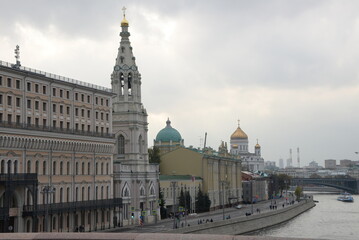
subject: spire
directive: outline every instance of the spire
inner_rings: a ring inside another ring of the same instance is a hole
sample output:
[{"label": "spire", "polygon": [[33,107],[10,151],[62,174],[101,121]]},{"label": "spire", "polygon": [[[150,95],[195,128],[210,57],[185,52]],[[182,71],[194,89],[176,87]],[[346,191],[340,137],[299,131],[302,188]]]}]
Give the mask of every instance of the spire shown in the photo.
[{"label": "spire", "polygon": [[121,22],[121,27],[128,27],[129,25],[129,24],[125,17],[126,16],[125,11],[126,13],[126,7],[124,7],[122,8],[123,14],[123,20]]},{"label": "spire", "polygon": [[238,129],[240,126],[240,120],[238,118],[237,122],[238,120]]}]

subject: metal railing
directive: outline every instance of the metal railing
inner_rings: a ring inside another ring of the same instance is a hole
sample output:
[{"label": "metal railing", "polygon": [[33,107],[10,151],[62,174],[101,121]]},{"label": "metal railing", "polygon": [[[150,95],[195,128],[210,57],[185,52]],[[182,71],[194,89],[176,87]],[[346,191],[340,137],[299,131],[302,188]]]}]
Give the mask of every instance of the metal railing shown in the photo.
[{"label": "metal railing", "polygon": [[13,68],[29,72],[42,75],[46,77],[70,83],[95,89],[108,92],[112,92],[112,89],[93,84],[84,82],[70,78],[65,77],[58,75],[42,71],[22,66],[18,67],[14,64],[9,63],[4,61],[0,61],[0,65],[6,67]]},{"label": "metal railing", "polygon": [[5,181],[37,181],[37,173],[22,173],[16,174],[12,173],[8,174],[4,173],[6,174],[0,174],[0,182]]},{"label": "metal railing", "polygon": [[[36,209],[36,213],[43,214],[48,210],[49,213],[53,213],[73,211],[80,210],[88,210],[92,209],[105,208],[122,207],[122,198],[116,198],[112,199],[107,199],[95,200],[81,201],[60,203],[44,204],[38,204]],[[23,208],[23,215],[29,215],[33,214],[35,210],[34,205],[24,205]]]},{"label": "metal railing", "polygon": [[98,132],[88,131],[84,131],[80,130],[63,128],[48,126],[39,125],[22,123],[15,122],[1,121],[0,119],[0,127],[14,128],[23,129],[34,130],[52,132],[70,134],[87,136],[100,137],[109,138],[113,138],[115,134],[109,133]]}]

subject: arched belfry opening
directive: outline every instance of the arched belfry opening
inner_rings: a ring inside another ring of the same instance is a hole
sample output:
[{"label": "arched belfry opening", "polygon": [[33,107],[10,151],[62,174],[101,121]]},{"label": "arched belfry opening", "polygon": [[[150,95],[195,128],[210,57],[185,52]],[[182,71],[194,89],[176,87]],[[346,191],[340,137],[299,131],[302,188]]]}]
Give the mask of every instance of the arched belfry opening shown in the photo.
[{"label": "arched belfry opening", "polygon": [[121,71],[120,73],[120,95],[123,96],[124,94],[124,86],[125,82],[124,75]]},{"label": "arched belfry opening", "polygon": [[128,76],[128,95],[131,96],[132,94],[132,73],[129,73]]}]

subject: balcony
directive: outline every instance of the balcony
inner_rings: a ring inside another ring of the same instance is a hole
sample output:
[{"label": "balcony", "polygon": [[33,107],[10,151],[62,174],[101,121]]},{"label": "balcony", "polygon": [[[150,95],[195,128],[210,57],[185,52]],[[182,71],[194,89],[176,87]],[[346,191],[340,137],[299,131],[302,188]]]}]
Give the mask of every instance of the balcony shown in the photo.
[{"label": "balcony", "polygon": [[2,121],[0,119],[0,127],[9,128],[13,128],[31,130],[42,131],[59,133],[70,134],[88,136],[94,137],[113,138],[114,134],[109,133],[97,132],[89,131],[85,131],[73,129],[61,128],[49,126],[38,125],[23,123],[14,122]]},{"label": "balcony", "polygon": [[0,174],[0,183],[8,182],[9,183],[14,182],[12,183],[21,184],[28,184],[32,181],[34,182],[32,183],[37,183],[38,180],[37,175],[36,173],[23,173],[19,174]]}]

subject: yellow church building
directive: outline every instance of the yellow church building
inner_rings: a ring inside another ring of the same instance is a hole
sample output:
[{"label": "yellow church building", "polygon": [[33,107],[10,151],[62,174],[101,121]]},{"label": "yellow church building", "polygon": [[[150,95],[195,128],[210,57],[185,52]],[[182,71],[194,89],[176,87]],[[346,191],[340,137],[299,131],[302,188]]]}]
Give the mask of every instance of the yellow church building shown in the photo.
[{"label": "yellow church building", "polygon": [[[242,201],[241,161],[238,156],[233,156],[228,153],[227,144],[222,142],[217,152],[210,148],[198,149],[190,147],[186,148],[183,143],[181,136],[177,130],[171,127],[171,122],[167,119],[167,126],[159,132],[154,142],[156,146],[160,148],[161,152],[160,175],[188,175],[197,176],[202,179],[202,183],[201,190],[208,195],[211,201],[211,209],[216,209],[223,205],[228,205],[237,203]],[[166,143],[162,148],[162,143]],[[168,143],[170,143],[170,148]]]}]

